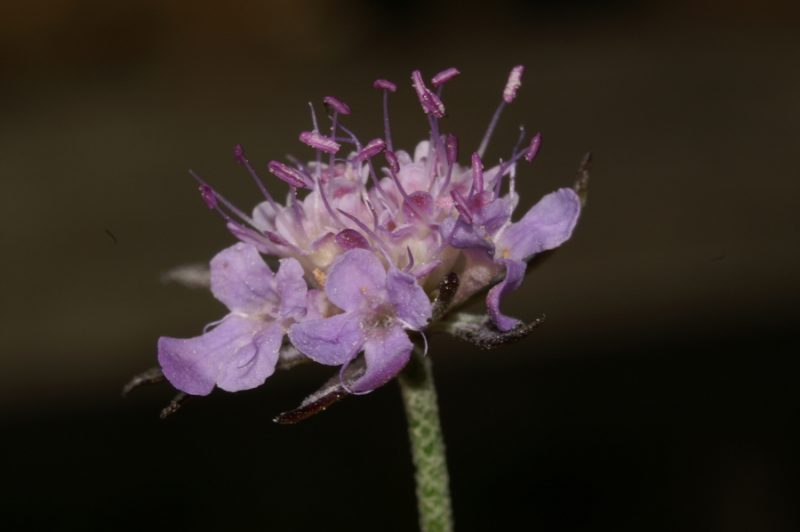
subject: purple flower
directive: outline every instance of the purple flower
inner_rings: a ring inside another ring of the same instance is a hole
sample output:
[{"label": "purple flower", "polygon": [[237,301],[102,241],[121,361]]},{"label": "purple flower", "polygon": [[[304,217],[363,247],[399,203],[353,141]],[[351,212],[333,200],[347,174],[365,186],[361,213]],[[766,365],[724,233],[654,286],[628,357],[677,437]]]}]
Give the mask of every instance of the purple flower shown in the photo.
[{"label": "purple flower", "polygon": [[283,259],[275,275],[264,262],[254,246],[239,243],[220,252],[211,261],[211,290],[215,297],[227,306],[230,312],[211,329],[200,336],[188,339],[161,337],[158,343],[158,360],[167,379],[179,390],[194,395],[208,395],[215,385],[227,391],[241,391],[259,386],[274,372],[284,334],[289,325],[305,316],[307,291],[302,268],[295,259]]},{"label": "purple flower", "polygon": [[366,371],[354,382],[347,385],[354,393],[366,393],[386,383],[398,373],[408,362],[413,346],[404,329],[421,330],[426,326],[431,316],[431,303],[412,275],[390,267],[388,272],[375,254],[365,249],[352,249],[339,257],[330,268],[325,285],[325,293],[330,301],[344,312],[326,318],[310,319],[295,324],[288,330],[292,344],[314,361],[328,365],[341,365],[344,369],[363,349],[366,365]]},{"label": "purple flower", "polygon": [[[570,237],[580,215],[581,203],[575,190],[563,188],[545,196],[516,223],[511,218],[520,200],[515,188],[519,162],[533,162],[542,142],[539,133],[528,139],[523,128],[515,146],[491,164],[485,154],[503,110],[515,101],[522,82],[523,66],[515,66],[510,72],[498,106],[477,149],[463,166],[458,160],[459,142],[455,135],[439,130],[446,111],[442,92],[457,83],[459,71],[452,67],[434,75],[429,89],[420,71],[413,71],[410,82],[429,124],[429,136],[409,152],[393,146],[388,102],[398,85],[382,78],[373,83],[382,92],[384,136],[364,142],[345,126],[351,107],[331,95],[323,99],[331,127],[322,126],[312,105],[310,126],[298,134],[304,148],[314,150],[306,160],[269,161],[265,170],[291,187],[285,203],[276,201],[239,144],[234,149],[234,158],[253,178],[264,198],[250,213],[235,206],[195,173],[204,203],[222,216],[230,232],[242,242],[220,253],[211,261],[211,290],[231,312],[206,333],[191,339],[160,338],[159,359],[165,375],[180,391],[205,396],[216,386],[232,391],[256,387],[273,373],[282,352],[327,365],[340,366],[340,386],[353,393],[366,393],[386,383],[405,366],[414,347],[407,331],[424,331],[433,315],[431,299],[449,282],[447,303],[437,300],[436,319],[446,315],[447,309],[490,287],[486,300],[489,319],[467,319],[467,338],[476,338],[475,327],[486,327],[479,335],[486,346],[530,331],[500,311],[501,299],[521,285],[529,257],[558,246]],[[280,268],[274,276],[259,254],[282,258]],[[287,331],[291,347],[283,340]]]}]

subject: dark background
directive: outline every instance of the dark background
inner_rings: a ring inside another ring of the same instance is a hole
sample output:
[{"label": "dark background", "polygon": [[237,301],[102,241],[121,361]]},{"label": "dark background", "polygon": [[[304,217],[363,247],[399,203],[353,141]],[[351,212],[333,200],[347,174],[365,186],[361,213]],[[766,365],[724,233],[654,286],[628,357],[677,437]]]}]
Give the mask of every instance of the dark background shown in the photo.
[{"label": "dark background", "polygon": [[797,526],[798,412],[796,310],[798,299],[800,60],[796,10],[777,2],[494,1],[477,8],[463,3],[391,2],[240,1],[217,5],[189,2],[60,0],[42,3],[5,3],[0,10],[0,233],[1,244],[0,452],[2,528],[16,530],[411,530],[416,526],[412,473],[399,394],[394,383],[292,428],[274,425],[271,417],[296,404],[330,374],[329,368],[301,368],[277,375],[259,390],[199,399],[165,422],[156,415],[173,394],[166,385],[141,391],[123,402],[118,391],[130,375],[154,365],[157,336],[193,336],[224,311],[207,292],[160,282],[162,273],[179,264],[203,262],[233,241],[216,216],[205,209],[186,170],[198,169],[234,201],[249,208],[259,195],[229,150],[240,141],[258,166],[287,153],[304,154],[295,136],[309,126],[306,102],[333,93],[352,105],[352,126],[366,138],[381,134],[379,95],[370,87],[376,77],[392,78],[401,88],[392,101],[396,143],[411,149],[427,128],[407,78],[414,67],[429,75],[452,65],[463,73],[447,87],[445,128],[458,134],[464,146],[477,144],[513,64],[527,65],[522,90],[502,121],[490,157],[507,151],[520,123],[543,132],[544,146],[534,166],[521,169],[522,211],[545,192],[570,183],[585,150],[596,154],[589,203],[573,239],[533,274],[510,300],[509,310],[526,319],[547,312],[547,324],[516,346],[488,353],[446,338],[432,338],[458,530],[791,530]]}]

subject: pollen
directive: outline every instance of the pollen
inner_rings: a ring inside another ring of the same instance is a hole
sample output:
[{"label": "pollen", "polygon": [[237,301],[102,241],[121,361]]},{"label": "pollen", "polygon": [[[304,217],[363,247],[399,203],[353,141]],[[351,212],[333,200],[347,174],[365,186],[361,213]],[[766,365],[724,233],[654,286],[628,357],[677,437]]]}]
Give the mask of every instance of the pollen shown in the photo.
[{"label": "pollen", "polygon": [[509,248],[505,248],[502,253],[502,257],[507,260],[510,256],[510,250]]},{"label": "pollen", "polygon": [[315,268],[312,272],[313,276],[317,283],[320,287],[324,288],[326,283],[327,277],[326,273],[318,268]]}]

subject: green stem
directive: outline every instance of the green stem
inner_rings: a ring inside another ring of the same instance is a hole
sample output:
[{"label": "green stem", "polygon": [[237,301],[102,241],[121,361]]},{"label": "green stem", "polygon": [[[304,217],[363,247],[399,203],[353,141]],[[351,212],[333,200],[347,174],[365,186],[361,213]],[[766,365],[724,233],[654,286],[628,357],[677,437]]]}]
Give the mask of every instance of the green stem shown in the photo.
[{"label": "green stem", "polygon": [[451,532],[453,528],[452,512],[449,488],[449,478],[446,461],[445,450],[430,359],[422,357],[416,352],[411,361],[398,379],[403,399],[408,424],[413,463],[415,467],[416,492],[421,532]]}]

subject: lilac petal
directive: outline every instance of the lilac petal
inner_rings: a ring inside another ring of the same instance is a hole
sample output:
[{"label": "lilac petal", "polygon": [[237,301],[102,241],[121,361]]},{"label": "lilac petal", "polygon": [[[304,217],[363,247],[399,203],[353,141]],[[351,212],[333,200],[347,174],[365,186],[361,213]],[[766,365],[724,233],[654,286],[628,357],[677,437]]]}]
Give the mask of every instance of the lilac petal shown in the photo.
[{"label": "lilac petal", "polygon": [[158,359],[165,376],[175,388],[192,395],[206,395],[210,393],[220,375],[220,368],[231,360],[247,359],[258,354],[258,349],[252,340],[259,330],[258,322],[235,315],[228,315],[217,327],[198,337],[184,339],[161,337],[158,342]]},{"label": "lilac petal", "polygon": [[386,273],[383,265],[373,252],[357,248],[346,252],[338,258],[330,268],[325,285],[326,294],[331,302],[345,311],[353,311],[359,309],[366,301],[383,299],[383,291],[386,281]]},{"label": "lilac petal", "polygon": [[280,297],[279,310],[281,317],[299,319],[305,314],[306,306],[307,285],[304,276],[303,268],[297,260],[293,258],[289,258],[280,260],[280,265],[277,273],[275,276],[275,285]]},{"label": "lilac petal", "polygon": [[410,327],[414,329],[423,329],[431,318],[432,307],[429,299],[425,292],[417,283],[415,277],[407,273],[392,268],[387,276],[386,285],[390,301],[395,309],[397,317]]},{"label": "lilac petal", "polygon": [[217,254],[211,261],[211,290],[215,297],[233,311],[250,314],[262,311],[266,303],[276,304],[279,298],[273,289],[273,274],[262,258],[258,251],[252,244],[238,243]]},{"label": "lilac petal", "polygon": [[497,240],[496,259],[505,259],[523,260],[539,252],[557,247],[569,239],[576,224],[580,213],[580,199],[573,189],[563,188],[545,196],[525,214],[521,220],[508,226],[501,234]]},{"label": "lilac petal", "polygon": [[288,332],[290,340],[296,348],[313,360],[319,363],[329,365],[341,365],[353,359],[362,348],[364,341],[364,333],[361,328],[361,315],[353,311],[327,318],[306,320],[293,325]]},{"label": "lilac petal", "polygon": [[273,374],[279,357],[279,352],[284,334],[284,330],[280,324],[273,322],[252,337],[249,346],[241,348],[223,360],[219,360],[219,375],[217,379],[217,386],[225,391],[235,392],[255,388],[263,384],[267,378]]},{"label": "lilac petal", "polygon": [[500,230],[510,219],[516,200],[514,196],[509,194],[500,198],[494,200],[482,206],[474,215],[475,223],[481,227],[486,235],[492,236]]},{"label": "lilac petal", "polygon": [[468,224],[461,218],[448,217],[441,222],[440,227],[440,233],[450,246],[459,249],[479,249],[488,251],[492,251],[492,244],[479,234],[473,225]]},{"label": "lilac petal", "polygon": [[487,295],[486,302],[489,315],[497,328],[501,331],[508,331],[514,328],[520,321],[502,314],[499,308],[501,298],[507,294],[515,290],[521,285],[527,266],[525,262],[518,260],[502,260],[501,262],[505,265],[506,271],[504,279],[499,283],[490,289]]},{"label": "lilac petal", "polygon": [[395,326],[372,336],[364,343],[364,353],[366,364],[366,372],[354,382],[350,388],[357,393],[367,393],[385,384],[399,373],[409,361],[413,345],[406,333],[401,327]]}]

